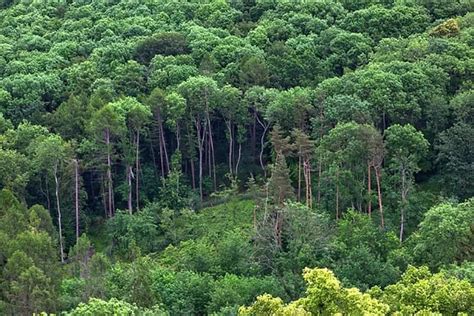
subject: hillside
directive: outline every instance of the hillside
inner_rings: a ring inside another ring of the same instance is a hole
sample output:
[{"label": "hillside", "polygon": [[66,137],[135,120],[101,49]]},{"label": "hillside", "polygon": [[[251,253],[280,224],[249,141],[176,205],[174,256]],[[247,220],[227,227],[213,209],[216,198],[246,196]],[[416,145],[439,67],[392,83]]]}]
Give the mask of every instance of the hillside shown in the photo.
[{"label": "hillside", "polygon": [[306,315],[349,314],[474,314],[474,75],[474,7],[471,0],[329,0],[295,1],[259,0],[212,1],[118,0],[48,1],[0,0],[0,315],[30,315],[40,312],[70,315]]}]

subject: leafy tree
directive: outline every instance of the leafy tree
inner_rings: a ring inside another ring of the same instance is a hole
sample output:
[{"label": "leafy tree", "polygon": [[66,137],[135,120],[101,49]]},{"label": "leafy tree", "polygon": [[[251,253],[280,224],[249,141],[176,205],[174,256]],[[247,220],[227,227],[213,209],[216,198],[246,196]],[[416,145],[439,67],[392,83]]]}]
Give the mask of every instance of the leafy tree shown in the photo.
[{"label": "leafy tree", "polygon": [[474,295],[474,290],[472,286],[469,282],[446,276],[442,273],[431,274],[427,267],[422,267],[418,268],[410,266],[402,276],[401,280],[395,284],[386,287],[380,296],[380,300],[390,306],[391,311],[411,314],[419,312],[448,314],[469,313],[473,312],[473,306],[472,299]]},{"label": "leafy tree", "polygon": [[462,199],[470,197],[474,195],[472,188],[472,184],[474,180],[472,177],[473,171],[473,155],[472,151],[474,147],[472,143],[474,132],[472,125],[464,123],[459,123],[441,133],[437,147],[439,151],[437,159],[444,176],[443,181],[446,185],[444,189],[451,194],[459,197]]},{"label": "leafy tree", "polygon": [[400,204],[400,231],[399,238],[401,243],[404,237],[405,213],[408,201],[408,196],[413,186],[414,174],[420,170],[419,163],[426,153],[429,145],[422,133],[418,131],[411,125],[406,125],[402,126],[397,124],[388,128],[385,133],[385,137],[387,146],[389,167],[392,171],[397,183],[399,187],[401,197]]},{"label": "leafy tree", "polygon": [[280,314],[318,315],[329,313],[370,313],[378,315],[382,315],[388,312],[389,306],[373,298],[368,294],[363,294],[358,290],[354,288],[347,289],[342,287],[340,283],[330,270],[326,269],[312,269],[306,268],[304,271],[304,278],[308,285],[305,296],[285,306],[280,298],[274,298],[269,295],[259,296],[253,305],[246,307],[241,307],[238,314],[243,315]]},{"label": "leafy tree", "polygon": [[423,221],[419,225],[419,230],[412,236],[413,248],[413,252],[418,262],[428,265],[433,268],[438,268],[442,265],[472,260],[474,253],[469,245],[474,237],[473,216],[472,212],[473,206],[472,199],[462,203],[457,204],[449,203],[442,203],[432,208],[425,213]]}]

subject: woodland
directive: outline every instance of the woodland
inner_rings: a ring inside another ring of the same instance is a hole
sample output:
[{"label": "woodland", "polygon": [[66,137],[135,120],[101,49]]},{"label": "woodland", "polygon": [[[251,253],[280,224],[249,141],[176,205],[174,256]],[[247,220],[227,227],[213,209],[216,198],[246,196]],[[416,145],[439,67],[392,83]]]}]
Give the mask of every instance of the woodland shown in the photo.
[{"label": "woodland", "polygon": [[470,0],[234,0],[230,1],[128,0],[0,0],[0,315],[290,315],[474,315],[474,3]]}]

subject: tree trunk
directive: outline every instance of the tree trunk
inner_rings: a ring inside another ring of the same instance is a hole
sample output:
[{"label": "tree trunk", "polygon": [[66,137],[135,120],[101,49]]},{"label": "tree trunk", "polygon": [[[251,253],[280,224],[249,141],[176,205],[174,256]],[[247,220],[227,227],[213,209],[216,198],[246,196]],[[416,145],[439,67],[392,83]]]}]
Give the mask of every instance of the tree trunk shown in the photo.
[{"label": "tree trunk", "polygon": [[401,188],[401,193],[402,205],[400,211],[401,215],[400,220],[400,233],[399,238],[401,243],[403,241],[404,229],[405,214],[405,210],[407,199],[406,176],[405,171],[403,168],[401,171],[401,181],[402,179]]},{"label": "tree trunk", "polygon": [[238,152],[238,156],[235,168],[235,174],[237,178],[238,175],[238,170],[241,158],[241,153],[242,145],[243,144],[239,143]]},{"label": "tree trunk", "polygon": [[79,238],[79,164],[77,159],[73,159],[74,167],[75,181],[75,191],[74,189],[75,195],[75,224],[76,240],[76,244]]},{"label": "tree trunk", "polygon": [[199,186],[200,200],[202,203],[203,199],[203,184],[202,180],[203,174],[203,148],[204,136],[206,135],[203,135],[203,139],[201,139],[201,125],[198,119],[197,118],[195,123],[196,127],[198,141],[199,159]]},{"label": "tree trunk", "polygon": [[138,129],[136,132],[136,155],[135,159],[136,161],[135,174],[136,172],[135,179],[136,199],[136,208],[138,212],[140,210],[139,201],[140,197],[139,192],[139,170],[140,162],[139,158],[140,142],[140,134]]},{"label": "tree trunk", "polygon": [[321,155],[320,158],[318,161],[318,176],[317,191],[318,189],[317,195],[317,199],[318,207],[320,206],[321,194],[321,184],[322,170],[322,166]]},{"label": "tree trunk", "polygon": [[301,154],[299,154],[298,159],[298,181],[297,198],[298,202],[302,201],[301,200],[301,179],[302,179],[301,175],[302,169],[301,167],[302,163],[302,159]]},{"label": "tree trunk", "polygon": [[159,120],[160,137],[160,141],[161,145],[163,148],[163,153],[165,161],[165,169],[168,174],[170,171],[170,166],[168,154],[165,137],[163,125],[161,115],[160,113]]},{"label": "tree trunk", "polygon": [[132,201],[132,167],[128,165],[127,165],[126,171],[127,169],[127,175],[128,193],[128,209],[130,216],[133,212]]},{"label": "tree trunk", "polygon": [[212,129],[209,112],[207,111],[207,122],[208,127],[210,144],[211,154],[212,165],[213,179],[214,189],[216,192],[217,188],[216,167],[215,160],[215,153],[213,139]]},{"label": "tree trunk", "polygon": [[114,212],[113,205],[113,193],[112,172],[111,170],[112,166],[111,160],[110,139],[110,130],[106,129],[105,133],[105,137],[107,150],[107,171],[108,193],[108,217],[112,217]]},{"label": "tree trunk", "polygon": [[[161,176],[164,177],[165,177],[164,157],[163,148],[163,147],[161,135],[158,135],[159,146],[160,164],[161,172]],[[158,134],[162,133],[159,131],[158,131]]]},{"label": "tree trunk", "polygon": [[256,118],[257,114],[256,109],[253,109],[253,122],[251,130],[251,146],[253,158],[253,159],[256,163],[257,158],[256,155],[256,128],[257,120]]},{"label": "tree trunk", "polygon": [[59,237],[60,250],[61,262],[64,263],[64,250],[62,232],[62,225],[61,210],[60,206],[59,189],[59,183],[57,173],[58,166],[55,163],[54,168],[55,189],[56,202],[57,210],[58,221]]},{"label": "tree trunk", "polygon": [[310,208],[312,208],[312,200],[311,181],[311,169],[310,164],[308,159],[305,159],[303,163],[303,175],[305,179],[305,189],[306,205]]},{"label": "tree trunk", "polygon": [[233,151],[233,139],[232,124],[230,121],[226,121],[226,125],[229,133],[229,141],[228,156],[228,160],[229,172],[232,176],[233,172],[233,163],[232,159],[233,155],[232,149]]},{"label": "tree trunk", "polygon": [[266,178],[266,171],[263,163],[263,159],[264,145],[266,133],[270,125],[271,124],[266,124],[259,119],[257,114],[256,118],[260,125],[262,126],[263,130],[260,141],[261,146],[260,151],[259,157],[260,165],[264,173],[264,177]]},{"label": "tree trunk", "polygon": [[384,228],[384,220],[383,205],[382,201],[381,184],[381,179],[380,168],[381,167],[378,166],[374,167],[376,177],[377,191],[378,199],[379,209],[381,224],[381,228]]},{"label": "tree trunk", "polygon": [[367,212],[370,218],[372,210],[371,184],[371,167],[369,162],[367,166],[368,167],[367,171],[367,175],[368,195],[368,207]]}]

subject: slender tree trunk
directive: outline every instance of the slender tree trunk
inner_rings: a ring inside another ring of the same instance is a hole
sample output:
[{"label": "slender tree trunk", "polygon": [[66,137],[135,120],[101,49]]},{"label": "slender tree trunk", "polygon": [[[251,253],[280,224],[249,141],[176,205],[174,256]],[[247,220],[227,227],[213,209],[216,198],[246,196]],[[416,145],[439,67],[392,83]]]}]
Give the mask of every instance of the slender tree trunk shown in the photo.
[{"label": "slender tree trunk", "polygon": [[401,187],[401,193],[402,205],[400,211],[401,215],[400,220],[400,233],[399,238],[401,243],[403,240],[404,231],[405,215],[405,209],[407,200],[406,179],[405,170],[401,170],[402,175],[401,178],[402,182]]},{"label": "slender tree trunk", "polygon": [[[158,135],[159,147],[160,162],[161,172],[161,176],[164,177],[165,175],[164,157],[163,146],[161,135]],[[158,129],[158,134],[162,133],[161,132],[159,128]]]},{"label": "slender tree trunk", "polygon": [[140,168],[139,170],[140,164],[139,154],[140,146],[140,134],[138,129],[136,132],[136,158],[135,156],[136,165],[135,170],[136,168],[135,174],[136,172],[135,179],[136,201],[136,208],[138,212],[140,210],[139,201],[140,197],[139,190],[139,178]]},{"label": "slender tree trunk", "polygon": [[112,170],[111,172],[112,166],[111,160],[110,139],[110,133],[109,129],[106,129],[105,133],[105,137],[107,150],[107,170],[108,192],[108,217],[112,217],[114,212],[113,207],[113,195]]},{"label": "slender tree trunk", "polygon": [[321,196],[321,185],[322,169],[322,165],[321,156],[320,154],[320,158],[318,161],[318,173],[317,194],[317,201],[318,207],[320,206]]},{"label": "slender tree trunk", "polygon": [[131,215],[133,211],[132,202],[132,167],[129,165],[127,165],[126,169],[127,175],[128,193],[128,202],[127,200],[129,214]]},{"label": "slender tree trunk", "polygon": [[311,174],[311,169],[310,164],[308,159],[305,159],[303,163],[303,173],[305,180],[305,189],[306,205],[310,208],[312,208],[312,203]]},{"label": "slender tree trunk", "polygon": [[209,136],[211,153],[212,165],[213,179],[214,189],[216,192],[217,188],[216,167],[215,160],[215,154],[213,138],[211,122],[209,113],[207,110],[207,116]]},{"label": "slender tree trunk", "polygon": [[75,186],[75,191],[74,189],[75,195],[75,222],[76,242],[76,244],[79,238],[79,189],[79,164],[77,159],[73,159],[74,166],[75,182],[74,180]]},{"label": "slender tree trunk", "polygon": [[241,158],[241,153],[242,145],[243,144],[239,143],[238,150],[238,156],[235,168],[235,175],[238,176],[238,170]]},{"label": "slender tree trunk", "polygon": [[157,118],[159,134],[160,152],[160,156],[162,161],[162,165],[163,175],[164,176],[165,172],[165,170],[168,174],[170,169],[169,165],[169,161],[167,149],[166,142],[164,134],[163,121],[161,116],[161,112],[158,110],[156,114]]},{"label": "slender tree trunk", "polygon": [[251,146],[253,158],[255,162],[257,161],[256,152],[256,128],[257,120],[256,118],[257,114],[256,109],[253,109],[253,123],[251,129]]},{"label": "slender tree trunk", "polygon": [[104,209],[104,214],[106,218],[110,216],[109,215],[107,199],[105,191],[106,190],[105,186],[106,186],[103,173],[102,175],[101,173],[101,179],[100,192]]},{"label": "slender tree trunk", "polygon": [[180,138],[181,140],[180,133],[179,125],[177,122],[176,127],[176,132],[175,130],[176,136],[176,150],[180,150]]},{"label": "slender tree trunk", "polygon": [[199,158],[199,184],[200,200],[202,203],[203,199],[203,188],[202,184],[203,170],[203,143],[204,139],[205,138],[201,139],[201,125],[197,118],[196,121],[196,128],[198,140]]},{"label": "slender tree trunk", "polygon": [[309,203],[309,207],[312,208],[313,199],[312,192],[312,187],[311,170],[311,166],[309,162],[308,163],[308,191]]},{"label": "slender tree trunk", "polygon": [[230,174],[233,174],[233,163],[232,159],[233,155],[233,140],[232,123],[229,121],[227,121],[226,124],[229,134],[229,139],[228,158],[228,162],[229,170]]},{"label": "slender tree trunk", "polygon": [[263,130],[260,140],[260,146],[261,144],[259,157],[260,165],[264,173],[264,177],[266,178],[266,171],[263,162],[263,157],[265,138],[267,131],[270,125],[271,124],[266,124],[259,119],[257,114],[256,118],[260,125],[262,126]]},{"label": "slender tree trunk", "polygon": [[60,250],[61,262],[64,263],[64,250],[62,232],[62,225],[61,210],[60,206],[59,189],[59,184],[57,172],[58,167],[55,163],[54,168],[55,189],[56,203],[58,220],[59,238]]},{"label": "slender tree trunk", "polygon": [[370,163],[368,163],[367,167],[367,176],[368,194],[368,207],[367,211],[369,216],[371,216],[372,209],[372,205],[371,188],[371,168]]},{"label": "slender tree trunk", "polygon": [[302,163],[302,159],[301,154],[299,154],[298,161],[298,195],[297,193],[298,202],[302,201],[301,200],[301,175],[302,169],[301,167]]},{"label": "slender tree trunk", "polygon": [[48,210],[51,210],[51,204],[49,190],[48,180],[49,179],[45,178],[46,191],[47,205]]},{"label": "slender tree trunk", "polygon": [[384,228],[384,220],[383,205],[382,200],[381,183],[381,179],[380,168],[381,167],[378,166],[374,167],[376,177],[377,191],[378,199],[379,209],[381,224],[381,228]]}]

